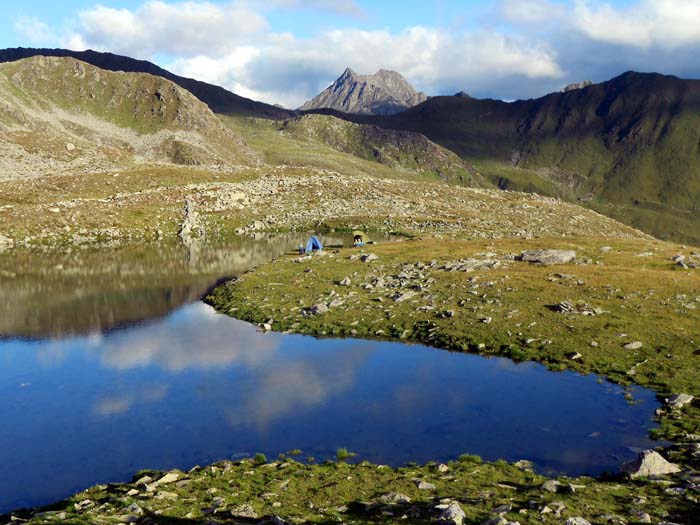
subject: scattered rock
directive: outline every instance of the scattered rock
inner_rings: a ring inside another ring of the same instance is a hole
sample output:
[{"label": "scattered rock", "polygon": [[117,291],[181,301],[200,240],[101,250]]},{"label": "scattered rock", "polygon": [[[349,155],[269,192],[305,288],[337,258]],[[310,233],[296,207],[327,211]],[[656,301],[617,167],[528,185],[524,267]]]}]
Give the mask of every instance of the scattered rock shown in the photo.
[{"label": "scattered rock", "polygon": [[351,282],[350,278],[348,277],[343,278],[338,284],[341,286],[350,286]]},{"label": "scattered rock", "polygon": [[230,511],[233,518],[238,518],[257,519],[258,515],[253,508],[253,507],[248,504],[243,504]]},{"label": "scattered rock", "polygon": [[512,511],[512,507],[513,508],[511,504],[503,504],[493,509],[492,514],[500,515],[504,515]]},{"label": "scattered rock", "polygon": [[303,310],[302,313],[306,315],[320,315],[328,312],[329,310],[328,306],[324,303],[319,303],[308,308]]},{"label": "scattered rock", "polygon": [[169,472],[159,479],[156,483],[156,485],[161,485],[165,484],[172,483],[178,480],[180,476],[179,473],[175,472]]},{"label": "scattered rock", "polygon": [[560,482],[559,482],[555,480],[548,480],[543,484],[541,488],[546,491],[553,493],[557,493],[559,490],[561,486]]},{"label": "scattered rock", "polygon": [[524,251],[517,258],[522,261],[547,265],[566,264],[572,262],[576,257],[576,252],[572,250],[539,249],[537,250],[532,250]]},{"label": "scattered rock", "polygon": [[692,395],[681,393],[666,399],[667,405],[672,409],[678,410],[693,402],[694,396]]},{"label": "scattered rock", "polygon": [[437,487],[433,484],[422,480],[416,480],[416,485],[419,490],[435,490],[436,488]]},{"label": "scattered rock", "polygon": [[667,461],[658,453],[652,450],[644,450],[636,460],[623,465],[622,471],[628,474],[633,479],[641,477],[649,477],[662,476],[679,472],[681,469],[676,465]]},{"label": "scattered rock", "polygon": [[396,294],[392,296],[392,299],[396,302],[403,302],[416,296],[417,294],[416,292],[412,291],[406,291],[408,292],[400,293]]},{"label": "scattered rock", "polygon": [[632,516],[636,522],[645,524],[652,523],[651,517],[648,513],[641,511],[635,511],[631,513]]},{"label": "scattered rock", "polygon": [[572,517],[566,520],[566,525],[592,525],[587,520],[581,517]]},{"label": "scattered rock", "polygon": [[66,143],[65,145],[65,149],[70,152],[75,150],[76,148],[76,146],[72,143]]},{"label": "scattered rock", "polygon": [[13,247],[14,245],[14,240],[11,238],[0,234],[0,253]]},{"label": "scattered rock", "polygon": [[440,515],[439,521],[448,525],[462,525],[466,517],[465,513],[461,507],[457,502],[450,502],[442,511]]},{"label": "scattered rock", "polygon": [[371,254],[364,255],[360,257],[360,260],[363,262],[370,262],[378,259],[378,256],[373,253],[369,253]]},{"label": "scattered rock", "polygon": [[391,492],[381,496],[379,499],[381,503],[410,503],[411,499],[407,496],[403,494],[395,492]]}]

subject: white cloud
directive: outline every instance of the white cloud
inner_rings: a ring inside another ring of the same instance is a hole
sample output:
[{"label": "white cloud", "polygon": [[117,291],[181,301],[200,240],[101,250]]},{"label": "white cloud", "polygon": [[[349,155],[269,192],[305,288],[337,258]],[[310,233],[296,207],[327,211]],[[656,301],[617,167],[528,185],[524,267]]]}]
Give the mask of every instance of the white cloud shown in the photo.
[{"label": "white cloud", "polygon": [[359,17],[366,15],[364,11],[354,0],[268,0],[267,5],[274,7],[278,7],[291,9],[302,8],[323,12],[327,12],[346,16]]},{"label": "white cloud", "polygon": [[566,14],[566,10],[564,6],[548,0],[504,0],[501,6],[501,13],[507,21],[518,24],[540,24],[555,21]]},{"label": "white cloud", "polygon": [[[165,58],[165,66],[177,73],[217,84],[250,98],[295,108],[327,86],[348,66],[361,73],[372,73],[383,67],[401,72],[415,87],[431,95],[448,94],[462,89],[475,96],[511,99],[537,96],[583,79],[601,81],[629,69],[693,76],[700,75],[697,56],[700,51],[700,0],[637,0],[620,5],[609,0],[490,0],[493,7],[475,30],[419,26],[395,30],[365,30],[358,27],[322,31],[305,38],[274,31],[265,17],[273,11],[284,10],[299,18],[310,10],[348,17],[364,16],[356,0],[272,0],[268,3],[237,0],[216,3],[199,0],[169,2],[152,0],[132,9],[117,9],[100,5],[78,13],[73,31],[63,37],[63,45],[74,49],[95,48],[152,60]],[[16,23],[16,30],[37,37],[46,34],[46,27],[36,19]]]},{"label": "white cloud", "polygon": [[413,27],[394,34],[388,30],[368,31],[353,29],[328,31],[310,39],[298,39],[291,35],[271,35],[257,48],[238,49],[221,58],[198,57],[179,60],[170,66],[179,74],[194,75],[235,90],[241,94],[271,102],[278,102],[288,107],[297,107],[311,96],[327,86],[348,66],[361,73],[372,73],[382,68],[394,69],[401,72],[418,88],[433,93],[445,85],[468,89],[482,89],[495,86],[509,77],[542,78],[558,78],[563,74],[552,54],[545,47],[529,44],[497,33],[483,32],[454,35],[434,28]]},{"label": "white cloud", "polygon": [[623,9],[615,8],[611,4],[586,0],[577,0],[572,14],[572,18],[577,29],[593,40],[636,47],[647,48],[654,45],[666,50],[672,50],[683,46],[700,43],[700,3],[696,0],[642,0],[636,4]]},{"label": "white cloud", "polygon": [[205,53],[214,56],[228,52],[246,36],[268,29],[267,20],[244,3],[233,1],[223,5],[218,5],[207,2],[191,1],[169,3],[159,0],[154,0],[143,4],[135,10],[111,8],[99,5],[79,13],[76,31],[66,38],[66,42],[75,46],[89,47],[141,57],[147,57],[160,53],[186,57]]},{"label": "white cloud", "polygon": [[27,39],[29,43],[36,45],[42,45],[50,43],[54,40],[48,25],[35,17],[21,16],[13,20],[13,28],[16,33]]}]

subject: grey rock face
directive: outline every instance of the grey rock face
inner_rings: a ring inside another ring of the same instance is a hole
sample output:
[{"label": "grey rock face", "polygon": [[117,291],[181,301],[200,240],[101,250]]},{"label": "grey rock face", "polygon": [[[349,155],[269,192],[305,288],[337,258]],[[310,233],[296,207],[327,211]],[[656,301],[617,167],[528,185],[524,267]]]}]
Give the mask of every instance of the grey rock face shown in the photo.
[{"label": "grey rock face", "polygon": [[572,262],[576,257],[576,252],[572,250],[539,249],[541,250],[530,250],[522,252],[518,258],[523,261],[535,263],[539,263],[545,265],[566,264]]},{"label": "grey rock face", "polygon": [[689,404],[695,399],[693,395],[681,393],[671,397],[666,400],[669,407],[673,409],[680,409]]},{"label": "grey rock face", "polygon": [[577,83],[573,83],[566,86],[562,91],[563,92],[567,92],[585,88],[593,84],[593,82],[589,80],[584,80],[584,81]]},{"label": "grey rock face", "polygon": [[645,450],[640,455],[637,460],[630,462],[623,466],[622,471],[628,473],[632,479],[642,477],[648,477],[661,476],[680,472],[680,468],[676,465],[669,462],[656,452],[652,450]]},{"label": "grey rock face", "polygon": [[324,108],[330,108],[348,113],[386,115],[394,114],[428,100],[424,94],[416,91],[401,74],[393,71],[381,70],[373,75],[359,75],[348,68],[334,83],[318,95],[303,105],[300,109],[305,110]]},{"label": "grey rock face", "polygon": [[573,517],[568,519],[567,518],[566,525],[592,525],[587,520],[581,517]]},{"label": "grey rock face", "polygon": [[450,502],[442,511],[439,520],[442,524],[443,523],[450,525],[462,525],[466,517],[465,513],[458,503],[454,502]]}]

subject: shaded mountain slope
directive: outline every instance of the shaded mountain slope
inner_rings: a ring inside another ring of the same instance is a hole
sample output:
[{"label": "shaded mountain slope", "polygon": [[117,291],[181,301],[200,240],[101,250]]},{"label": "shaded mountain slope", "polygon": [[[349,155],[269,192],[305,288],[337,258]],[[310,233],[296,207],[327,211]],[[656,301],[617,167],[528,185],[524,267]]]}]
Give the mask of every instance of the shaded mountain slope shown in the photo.
[{"label": "shaded mountain slope", "polygon": [[187,90],[209,106],[216,113],[241,115],[275,119],[288,117],[291,112],[275,106],[251,100],[240,96],[220,87],[196,80],[176,75],[150,62],[110,53],[98,52],[90,50],[80,52],[62,49],[12,48],[0,50],[0,62],[10,62],[39,55],[43,56],[72,57],[106,70],[142,73],[147,73],[165,78]]},{"label": "shaded mountain slope", "polygon": [[388,115],[397,113],[421,103],[427,99],[425,95],[416,91],[406,80],[402,75],[394,71],[380,70],[373,75],[359,75],[348,67],[342,75],[320,94],[305,103],[300,109],[305,110],[324,108],[330,108],[348,113],[380,115]]},{"label": "shaded mountain slope", "polygon": [[[512,102],[456,97],[436,97],[394,116],[363,116],[335,114],[355,122],[376,124],[386,128],[416,131],[474,163],[495,162],[508,169],[500,169],[495,181],[502,187],[519,189],[538,178],[557,188],[558,194],[580,199],[629,223],[661,236],[700,241],[700,221],[697,216],[700,199],[700,81],[660,75],[629,72],[606,82],[562,93],[554,93],[538,99]],[[624,209],[612,209],[611,205],[621,205]],[[516,175],[509,178],[508,168]]]},{"label": "shaded mountain slope", "polygon": [[314,139],[336,150],[385,165],[400,171],[434,176],[447,181],[456,182],[473,187],[491,187],[474,168],[454,153],[430,141],[423,134],[407,131],[385,129],[379,126],[357,124],[327,115],[307,115],[280,122],[278,128],[283,132],[300,139]]},{"label": "shaded mountain slope", "polygon": [[39,57],[0,65],[0,164],[2,177],[16,177],[117,168],[136,162],[161,162],[192,165],[229,164],[256,164],[257,157],[241,138],[226,128],[211,110],[187,91],[160,77],[137,73],[121,73],[106,71],[71,58]]}]

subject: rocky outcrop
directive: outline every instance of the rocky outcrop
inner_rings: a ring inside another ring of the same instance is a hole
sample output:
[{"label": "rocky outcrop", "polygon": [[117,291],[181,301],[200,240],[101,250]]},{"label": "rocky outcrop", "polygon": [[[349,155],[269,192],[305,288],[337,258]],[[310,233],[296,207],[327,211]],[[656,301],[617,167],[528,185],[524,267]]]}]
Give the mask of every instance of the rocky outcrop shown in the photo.
[{"label": "rocky outcrop", "polygon": [[679,466],[669,462],[658,453],[652,450],[644,450],[636,460],[622,466],[622,471],[628,474],[630,478],[634,479],[642,477],[651,477],[662,476],[670,474],[677,473],[681,470]]},{"label": "rocky outcrop", "polygon": [[594,83],[593,82],[589,80],[585,80],[580,82],[570,84],[563,88],[562,92],[567,92],[582,89],[586,87],[590,86]]},{"label": "rocky outcrop", "polygon": [[302,106],[300,110],[310,110],[324,108],[334,109],[347,113],[379,115],[389,115],[398,113],[428,99],[424,94],[416,91],[406,80],[402,75],[396,72],[382,69],[373,75],[359,75],[348,67],[342,75],[325,90]]},{"label": "rocky outcrop", "polygon": [[545,249],[541,250],[530,250],[522,252],[518,259],[522,261],[547,265],[566,264],[575,260],[576,256],[576,252],[572,250],[564,250]]}]

